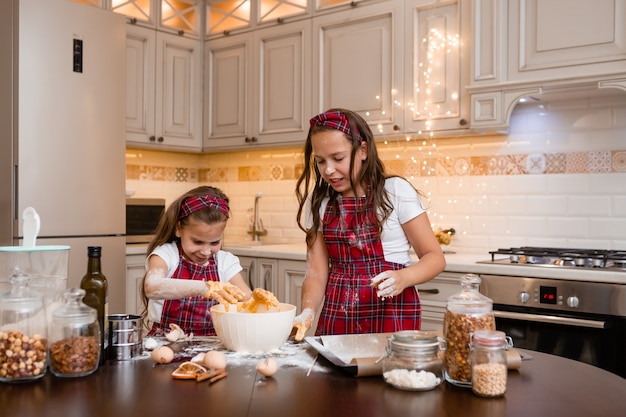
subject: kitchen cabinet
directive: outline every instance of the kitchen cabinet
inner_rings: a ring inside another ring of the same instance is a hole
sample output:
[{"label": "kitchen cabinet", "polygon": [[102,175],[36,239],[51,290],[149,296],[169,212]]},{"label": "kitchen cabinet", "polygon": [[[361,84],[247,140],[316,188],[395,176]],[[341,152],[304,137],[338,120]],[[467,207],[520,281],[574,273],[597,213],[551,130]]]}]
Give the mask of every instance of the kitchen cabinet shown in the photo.
[{"label": "kitchen cabinet", "polygon": [[404,122],[400,129],[404,132],[409,133],[434,131],[439,133],[450,130],[465,129],[469,128],[469,95],[464,91],[470,76],[470,3],[464,0],[437,2],[430,0],[405,0],[405,30],[406,42],[405,46],[404,91]]},{"label": "kitchen cabinet", "polygon": [[201,43],[196,40],[130,24],[127,27],[127,91],[126,106],[127,146],[165,149],[201,150],[202,140],[202,74]]},{"label": "kitchen cabinet", "polygon": [[205,58],[207,94],[205,115],[207,132],[203,147],[207,150],[300,143],[306,135],[310,113],[310,21],[299,21],[212,40],[206,42]]},{"label": "kitchen cabinet", "polygon": [[398,133],[402,130],[403,107],[398,103],[398,95],[402,95],[404,62],[403,1],[395,0],[369,4],[353,3],[354,7],[344,10],[313,17],[313,60],[314,64],[312,81],[314,94],[313,99],[313,113],[317,114],[331,107],[347,108],[358,112],[370,125],[375,135]]},{"label": "kitchen cabinet", "polygon": [[125,308],[124,313],[129,314],[135,314],[140,315],[144,308],[141,290],[145,273],[146,254],[134,251],[130,254],[127,250],[126,261],[126,274],[125,297]]},{"label": "kitchen cabinet", "polygon": [[280,259],[278,265],[278,275],[283,287],[283,293],[284,295],[281,301],[291,304],[296,305],[298,314],[301,310],[301,298],[302,286],[306,271],[306,261],[300,261],[286,260]]},{"label": "kitchen cabinet", "polygon": [[[302,291],[302,286],[306,273],[306,261],[299,261],[280,259],[278,261],[278,274],[279,280],[283,286],[282,295],[279,299],[281,302],[296,305],[296,314],[300,314],[302,309],[301,301]],[[317,325],[321,309],[319,307],[311,328],[306,332],[306,336],[314,336]]]},{"label": "kitchen cabinet", "polygon": [[259,27],[284,23],[294,19],[301,19],[307,17],[309,13],[309,0],[216,0],[207,2],[206,6],[207,10],[206,37],[216,37],[232,35]]},{"label": "kitchen cabinet", "polygon": [[[205,1],[189,0],[112,0],[110,8],[114,12],[127,16],[132,23],[141,26],[156,28],[166,32],[174,33],[178,35],[199,38],[201,31],[202,15]],[[92,2],[98,0],[82,0]]]},{"label": "kitchen cabinet", "polygon": [[443,324],[446,308],[448,298],[453,295],[461,291],[460,282],[460,278],[465,274],[461,273],[443,272],[428,282],[416,286],[419,294],[422,312],[421,330],[436,330],[443,331]]},{"label": "kitchen cabinet", "polygon": [[278,280],[278,260],[270,258],[257,258],[253,257],[239,256],[239,259],[243,269],[241,273],[244,280],[253,291],[256,288],[261,288],[272,292],[277,298],[281,299],[281,292]]},{"label": "kitchen cabinet", "polygon": [[480,0],[472,2],[472,51],[473,59],[470,90],[471,99],[471,125],[478,130],[506,130],[514,107],[520,98],[532,95],[540,97],[569,90],[579,90],[581,95],[595,93],[601,88],[616,88],[626,90],[626,4],[610,0],[600,0],[593,2],[582,0]]}]

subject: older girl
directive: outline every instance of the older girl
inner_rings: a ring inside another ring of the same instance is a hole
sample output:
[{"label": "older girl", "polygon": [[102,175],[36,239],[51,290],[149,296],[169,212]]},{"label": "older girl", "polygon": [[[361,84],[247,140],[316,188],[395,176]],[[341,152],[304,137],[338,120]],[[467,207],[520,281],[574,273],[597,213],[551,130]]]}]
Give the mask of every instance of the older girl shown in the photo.
[{"label": "older girl", "polygon": [[[378,155],[372,132],[367,124],[357,113],[342,109],[331,109],[312,118],[304,150],[304,169],[296,184],[296,193],[299,203],[297,222],[306,233],[308,265],[302,291],[302,312],[295,318],[294,325],[298,330],[295,340],[301,340],[312,324],[317,312],[321,308],[316,335],[336,334],[388,332],[409,329],[420,329],[421,323],[420,301],[414,285],[431,280],[445,268],[445,260],[417,191],[403,178],[386,175],[383,164]],[[409,247],[413,247],[419,259],[418,263],[410,264]]]}]

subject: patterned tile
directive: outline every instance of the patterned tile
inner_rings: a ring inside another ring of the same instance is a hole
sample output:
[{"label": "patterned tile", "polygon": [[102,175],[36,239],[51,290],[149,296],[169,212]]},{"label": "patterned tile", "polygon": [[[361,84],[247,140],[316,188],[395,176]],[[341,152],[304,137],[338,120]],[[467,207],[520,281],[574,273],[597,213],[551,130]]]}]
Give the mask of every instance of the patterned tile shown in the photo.
[{"label": "patterned tile", "polygon": [[567,159],[566,154],[562,153],[556,153],[552,154],[546,154],[546,174],[565,173],[567,165]]},{"label": "patterned tile", "polygon": [[566,158],[567,162],[566,169],[566,173],[584,173],[588,172],[588,153],[584,152],[577,152],[573,153],[568,153]]},{"label": "patterned tile", "polygon": [[612,154],[612,171],[617,172],[626,172],[626,151],[613,151]]},{"label": "patterned tile", "polygon": [[606,173],[610,172],[611,166],[611,157],[610,152],[606,151],[604,152],[589,152],[589,172],[596,173]]}]

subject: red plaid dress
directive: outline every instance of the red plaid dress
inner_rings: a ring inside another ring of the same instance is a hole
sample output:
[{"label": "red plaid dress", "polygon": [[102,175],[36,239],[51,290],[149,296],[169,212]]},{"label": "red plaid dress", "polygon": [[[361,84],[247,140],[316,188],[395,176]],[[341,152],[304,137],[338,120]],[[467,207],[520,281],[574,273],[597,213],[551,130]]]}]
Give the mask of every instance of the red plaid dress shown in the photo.
[{"label": "red plaid dress", "polygon": [[[326,209],[322,229],[329,255],[330,269],[325,295],[325,300],[316,332],[319,335],[392,332],[402,330],[418,330],[421,326],[421,308],[417,291],[414,287],[407,288],[400,295],[382,300],[376,296],[376,289],[370,287],[370,279],[383,271],[403,269],[404,265],[385,261],[382,244],[378,236],[375,224],[372,220],[374,211],[372,206],[364,213],[356,213],[357,198],[343,198],[339,200],[340,214],[332,218],[332,210],[329,204]],[[359,198],[362,204],[364,198]]]},{"label": "red plaid dress", "polygon": [[[202,296],[196,296],[179,299],[165,300],[160,323],[154,323],[148,335],[161,336],[168,332],[170,323],[178,324],[182,328],[186,334],[193,332],[194,336],[203,336],[216,335],[210,314],[210,308],[217,302]],[[219,281],[217,263],[214,256],[210,257],[207,265],[200,265],[192,262],[184,258],[182,251],[179,246],[180,258],[179,263],[177,268],[170,279],[186,279],[206,281]]]}]

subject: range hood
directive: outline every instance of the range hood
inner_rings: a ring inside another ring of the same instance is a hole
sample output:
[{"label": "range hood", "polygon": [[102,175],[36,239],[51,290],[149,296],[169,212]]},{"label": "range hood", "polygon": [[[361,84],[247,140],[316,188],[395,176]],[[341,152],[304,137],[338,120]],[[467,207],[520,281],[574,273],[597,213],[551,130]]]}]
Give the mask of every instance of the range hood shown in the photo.
[{"label": "range hood", "polygon": [[512,113],[517,105],[521,103],[533,103],[547,105],[554,103],[576,100],[587,100],[591,103],[626,100],[626,75],[615,78],[598,79],[590,80],[586,79],[553,81],[525,83],[506,83],[481,88],[470,87],[472,120],[471,127],[472,132],[481,134],[490,133],[508,133]]}]

